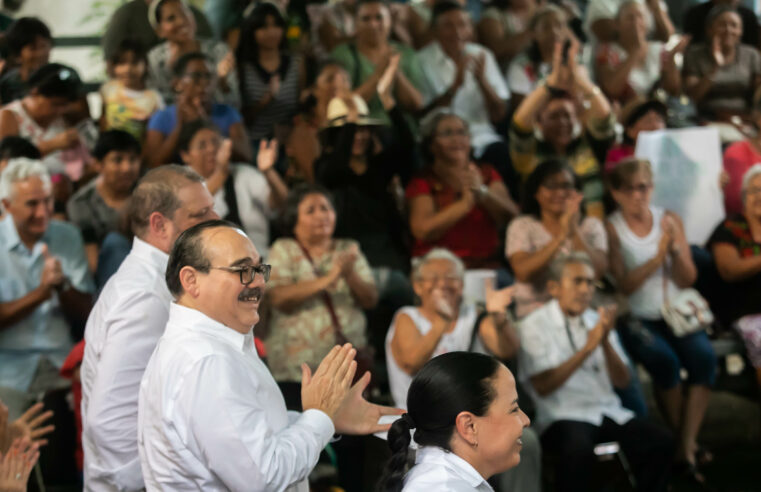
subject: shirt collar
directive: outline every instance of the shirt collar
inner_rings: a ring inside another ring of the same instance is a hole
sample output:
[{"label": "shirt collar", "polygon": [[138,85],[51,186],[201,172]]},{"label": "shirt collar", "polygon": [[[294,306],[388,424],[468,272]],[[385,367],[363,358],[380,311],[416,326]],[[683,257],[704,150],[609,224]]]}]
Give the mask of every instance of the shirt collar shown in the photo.
[{"label": "shirt collar", "polygon": [[198,310],[177,304],[176,302],[172,302],[170,306],[169,322],[167,326],[167,332],[194,330],[208,336],[219,339],[243,352],[251,352],[255,353],[253,338],[253,330],[243,334],[215,320]]},{"label": "shirt collar", "polygon": [[484,477],[481,476],[472,465],[454,453],[435,446],[424,446],[417,452],[416,463],[425,463],[442,465],[459,477],[466,481],[469,485],[475,489],[485,483],[489,490],[493,490]]},{"label": "shirt collar", "polygon": [[130,253],[154,266],[163,273],[166,271],[168,260],[168,254],[135,236],[133,239],[133,245]]},{"label": "shirt collar", "polygon": [[560,326],[565,326],[566,320],[575,325],[575,324],[583,322],[586,327],[592,327],[596,321],[595,316],[596,312],[588,307],[581,315],[573,317],[565,315],[559,305],[558,299],[554,299],[549,302],[552,317],[556,319],[560,324]]}]

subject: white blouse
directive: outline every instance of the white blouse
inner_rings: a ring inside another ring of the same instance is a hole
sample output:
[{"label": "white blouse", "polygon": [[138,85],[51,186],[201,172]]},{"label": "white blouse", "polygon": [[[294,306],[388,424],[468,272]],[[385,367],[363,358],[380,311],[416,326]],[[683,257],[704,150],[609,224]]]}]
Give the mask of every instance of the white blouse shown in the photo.
[{"label": "white blouse", "polygon": [[322,411],[311,409],[302,413],[288,412],[282,395],[272,375],[256,353],[252,330],[244,335],[193,309],[172,303],[166,328],[146,369],[140,388],[138,420],[138,442],[141,464],[147,490],[188,491],[308,491],[307,477],[335,430],[331,419]]},{"label": "white blouse", "polygon": [[442,492],[493,492],[493,488],[488,483],[476,470],[472,465],[457,455],[438,447],[426,446],[418,450],[415,464],[405,476],[403,492],[427,492],[431,491]]}]

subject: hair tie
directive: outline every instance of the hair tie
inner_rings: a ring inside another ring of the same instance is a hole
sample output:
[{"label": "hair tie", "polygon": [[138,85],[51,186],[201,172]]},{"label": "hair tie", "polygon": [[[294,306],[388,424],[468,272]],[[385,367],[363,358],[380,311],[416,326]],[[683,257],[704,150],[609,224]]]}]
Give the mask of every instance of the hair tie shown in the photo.
[{"label": "hair tie", "polygon": [[404,413],[401,418],[407,424],[410,429],[415,429],[416,425],[409,413]]}]

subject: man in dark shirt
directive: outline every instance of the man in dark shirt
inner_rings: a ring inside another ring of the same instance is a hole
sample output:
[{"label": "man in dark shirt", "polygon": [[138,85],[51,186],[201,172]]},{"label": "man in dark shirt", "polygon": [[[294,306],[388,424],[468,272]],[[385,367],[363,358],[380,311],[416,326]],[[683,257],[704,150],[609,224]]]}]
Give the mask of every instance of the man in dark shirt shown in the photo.
[{"label": "man in dark shirt", "polygon": [[709,12],[715,7],[721,5],[725,5],[736,9],[742,20],[743,26],[743,31],[741,42],[758,48],[761,42],[761,35],[758,21],[754,12],[746,7],[741,6],[739,0],[709,0],[708,2],[700,3],[688,9],[685,15],[683,24],[684,32],[691,36],[691,43],[707,42],[706,23]]}]

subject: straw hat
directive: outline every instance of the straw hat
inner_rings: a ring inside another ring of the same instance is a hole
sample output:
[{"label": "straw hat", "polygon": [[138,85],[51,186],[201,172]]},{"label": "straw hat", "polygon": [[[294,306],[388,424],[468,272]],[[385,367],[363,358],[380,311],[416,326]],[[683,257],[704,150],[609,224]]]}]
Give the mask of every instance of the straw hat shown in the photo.
[{"label": "straw hat", "polygon": [[[340,97],[334,97],[329,103],[326,111],[327,123],[326,127],[340,127],[347,123],[346,120],[349,112],[349,108],[345,100]],[[356,94],[352,94],[352,100],[358,112],[358,118],[356,124],[362,126],[375,126],[382,125],[382,121],[378,119],[369,117],[369,112],[368,107],[364,99]]]}]

